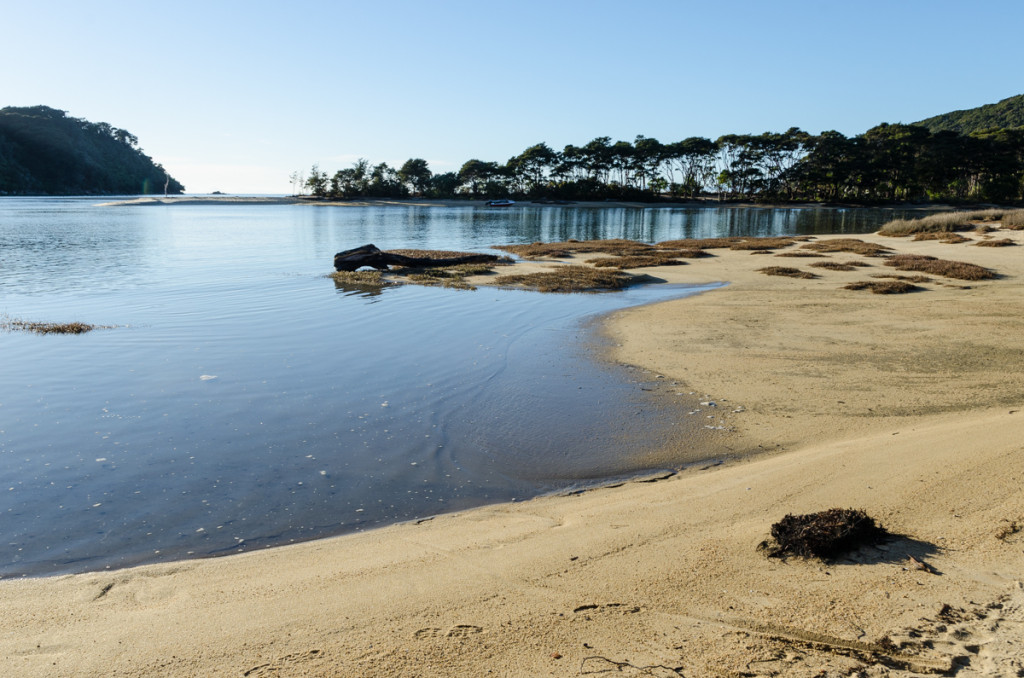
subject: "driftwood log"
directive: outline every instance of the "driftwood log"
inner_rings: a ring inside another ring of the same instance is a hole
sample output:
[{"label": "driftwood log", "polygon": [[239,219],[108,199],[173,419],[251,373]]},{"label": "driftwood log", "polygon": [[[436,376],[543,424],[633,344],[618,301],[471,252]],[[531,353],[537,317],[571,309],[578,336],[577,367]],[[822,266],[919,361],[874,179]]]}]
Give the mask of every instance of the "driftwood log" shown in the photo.
[{"label": "driftwood log", "polygon": [[412,257],[389,253],[382,251],[372,244],[367,245],[336,253],[334,259],[334,266],[337,271],[354,271],[365,266],[380,270],[388,270],[389,266],[397,266],[413,268],[441,267],[475,263],[492,263],[498,261],[499,256],[488,254],[471,254],[459,257],[447,258]]}]

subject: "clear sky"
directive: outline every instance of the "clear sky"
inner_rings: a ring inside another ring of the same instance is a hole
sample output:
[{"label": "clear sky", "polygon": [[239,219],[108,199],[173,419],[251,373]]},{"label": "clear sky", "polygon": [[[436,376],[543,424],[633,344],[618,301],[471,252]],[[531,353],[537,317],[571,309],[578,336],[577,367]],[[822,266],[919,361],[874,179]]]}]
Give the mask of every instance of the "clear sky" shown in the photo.
[{"label": "clear sky", "polygon": [[870,0],[848,1],[530,0],[496,3],[473,0],[288,1],[240,0],[145,2],[0,0],[0,106],[49,105],[78,117],[123,128],[139,137],[141,147],[192,192],[290,193],[289,174],[317,163],[331,174],[361,157],[398,166],[411,157],[425,158],[434,172],[454,171],[470,158],[502,162],[541,140],[558,149],[602,136],[631,141],[640,133],[669,143],[686,137],[785,130],[794,125],[814,134],[831,128],[853,136],[881,122],[907,122],[1024,93],[1024,56],[1018,39],[1024,15],[1022,0]]}]

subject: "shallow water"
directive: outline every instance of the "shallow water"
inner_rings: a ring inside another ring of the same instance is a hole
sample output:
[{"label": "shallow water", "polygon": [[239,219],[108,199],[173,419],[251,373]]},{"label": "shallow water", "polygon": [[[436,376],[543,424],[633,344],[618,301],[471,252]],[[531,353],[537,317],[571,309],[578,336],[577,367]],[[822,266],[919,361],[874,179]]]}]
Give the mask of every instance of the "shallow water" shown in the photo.
[{"label": "shallow water", "polygon": [[371,242],[379,246],[483,250],[496,243],[622,237],[651,241],[688,237],[873,230],[894,211],[516,208],[512,209],[215,205],[100,208],[93,199],[0,199],[0,313],[28,320],[85,322],[116,327],[77,337],[0,333],[3,356],[0,391],[0,576],[71,572],[233,552],[337,534],[487,503],[522,498],[644,469],[643,454],[671,429],[670,416],[647,396],[636,376],[592,360],[584,320],[618,308],[691,293],[687,288],[653,285],[610,294],[550,295],[492,289],[469,292],[407,286],[376,293],[338,287],[328,278],[333,252]]}]

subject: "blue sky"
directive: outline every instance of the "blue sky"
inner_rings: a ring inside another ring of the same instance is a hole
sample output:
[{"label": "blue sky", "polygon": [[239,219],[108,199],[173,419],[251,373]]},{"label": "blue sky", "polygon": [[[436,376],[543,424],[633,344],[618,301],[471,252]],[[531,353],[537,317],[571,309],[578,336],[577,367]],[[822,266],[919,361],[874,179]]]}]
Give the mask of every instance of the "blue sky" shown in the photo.
[{"label": "blue sky", "polygon": [[521,0],[512,4],[470,1],[288,2],[218,0],[134,3],[94,1],[30,3],[0,0],[0,106],[48,105],[93,121],[103,121],[136,134],[143,149],[194,192],[283,193],[290,191],[289,174],[316,164],[332,173],[361,157],[398,166],[411,156],[425,158],[434,172],[453,171],[470,158],[503,162],[541,140],[557,149],[603,136],[632,141],[638,133],[668,142],[688,137],[785,130],[793,125],[814,133],[832,128],[851,136],[882,122],[907,122],[1024,93],[1024,58],[1015,35],[1024,24],[1024,1],[985,1],[743,2]]}]

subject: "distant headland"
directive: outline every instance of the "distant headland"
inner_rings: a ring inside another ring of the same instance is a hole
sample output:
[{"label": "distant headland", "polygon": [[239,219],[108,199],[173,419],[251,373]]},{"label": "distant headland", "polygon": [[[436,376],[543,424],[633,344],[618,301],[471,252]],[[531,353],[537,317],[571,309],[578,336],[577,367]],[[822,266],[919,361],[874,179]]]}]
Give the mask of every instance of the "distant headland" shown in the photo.
[{"label": "distant headland", "polygon": [[66,112],[45,106],[7,107],[0,110],[0,195],[102,195],[181,194],[185,187],[139,149],[137,137],[126,131],[102,122],[96,123],[68,116]]}]

